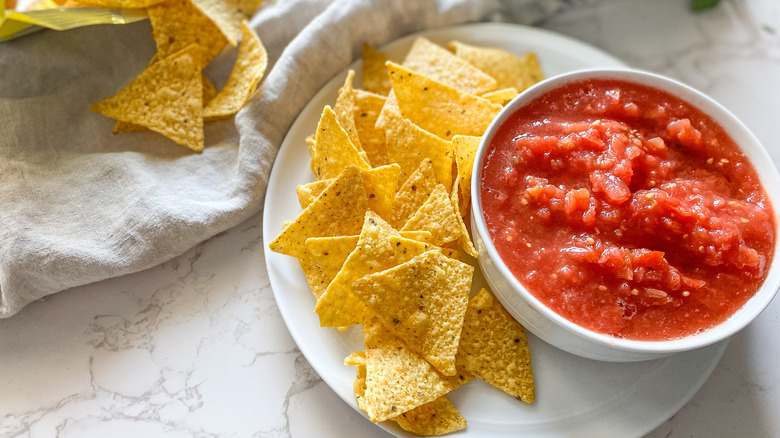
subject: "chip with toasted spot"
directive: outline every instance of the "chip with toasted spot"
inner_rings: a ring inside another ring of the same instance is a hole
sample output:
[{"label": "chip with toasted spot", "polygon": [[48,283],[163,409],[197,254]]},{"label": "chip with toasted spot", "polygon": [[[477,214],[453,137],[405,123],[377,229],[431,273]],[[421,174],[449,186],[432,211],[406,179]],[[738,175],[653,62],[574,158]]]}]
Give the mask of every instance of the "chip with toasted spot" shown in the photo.
[{"label": "chip with toasted spot", "polygon": [[380,113],[386,101],[385,97],[363,90],[356,89],[354,92],[354,120],[360,142],[368,157],[368,161],[375,167],[391,164],[387,156],[387,149],[384,129],[377,127],[377,121]]},{"label": "chip with toasted spot", "polygon": [[445,188],[439,183],[429,197],[411,217],[401,229],[401,231],[410,231],[419,230],[430,231],[432,234],[433,243],[440,246],[446,243],[455,241],[461,236],[462,230],[458,219],[459,213],[452,204],[450,197]]},{"label": "chip with toasted spot", "polygon": [[424,159],[420,163],[418,167],[400,188],[396,195],[393,210],[393,224],[399,229],[403,227],[409,219],[429,197],[435,188],[437,184],[433,168],[432,160],[428,159]]},{"label": "chip with toasted spot", "polygon": [[446,396],[442,396],[432,401],[420,406],[391,419],[397,423],[402,429],[415,434],[425,436],[437,436],[452,433],[466,428],[466,420],[449,400]]},{"label": "chip with toasted spot", "polygon": [[201,67],[197,61],[197,45],[190,46],[149,66],[130,83],[113,96],[91,106],[91,110],[120,121],[145,127],[195,151],[201,151],[204,147]]},{"label": "chip with toasted spot", "polygon": [[542,80],[544,76],[535,54],[531,53],[519,57],[503,49],[478,47],[459,42],[455,40],[448,45],[455,55],[496,79],[499,88],[514,88],[519,92]]},{"label": "chip with toasted spot", "polygon": [[312,254],[306,251],[297,258],[300,266],[305,276],[307,282],[315,299],[318,299],[325,291],[331,280],[327,276],[319,262]]},{"label": "chip with toasted spot", "polygon": [[455,360],[474,270],[472,266],[447,257],[437,250],[431,250],[389,269],[362,277],[353,282],[352,290],[383,323],[389,331],[405,341],[408,347],[422,356],[446,377],[456,375]]},{"label": "chip with toasted spot", "polygon": [[399,118],[391,117],[385,125],[388,158],[393,162],[398,163],[401,167],[400,182],[405,182],[418,168],[423,160],[430,159],[437,182],[448,188],[452,186],[452,168],[454,161],[452,143],[426,131],[405,118]]},{"label": "chip with toasted spot", "polygon": [[325,106],[317,128],[314,146],[310,147],[312,171],[319,180],[332,178],[338,175],[348,166],[355,165],[361,169],[369,169],[370,166],[351,142],[347,133],[338,122],[335,114],[330,106]]},{"label": "chip with toasted spot", "polygon": [[[311,254],[321,270],[324,280],[327,282],[322,292],[333,279],[341,269],[348,256],[356,248],[359,237],[357,234],[350,236],[316,237],[306,239],[305,244],[307,251]],[[317,298],[322,294],[320,293]]]},{"label": "chip with toasted spot", "polygon": [[293,223],[286,227],[270,244],[270,250],[295,257],[300,257],[306,254],[305,239],[312,237],[326,237],[358,234],[361,230],[367,206],[367,201],[360,171],[356,166],[350,166],[327,187],[323,193],[300,214]]},{"label": "chip with toasted spot", "polygon": [[406,68],[468,94],[480,95],[497,89],[497,83],[494,78],[442,47],[423,37],[416,38],[402,64]]},{"label": "chip with toasted spot", "polygon": [[148,8],[147,11],[152,29],[152,34],[157,47],[157,53],[151,62],[153,63],[192,44],[198,44],[201,65],[204,66],[226,46],[227,40],[218,27],[189,0],[166,0],[165,2]]},{"label": "chip with toasted spot", "polygon": [[370,92],[385,96],[387,95],[390,89],[390,82],[385,65],[387,58],[383,53],[370,45],[364,43],[362,47],[362,78],[363,88]]},{"label": "chip with toasted spot", "polygon": [[459,205],[460,214],[464,217],[468,216],[471,200],[471,180],[474,161],[481,137],[465,136],[455,136],[452,140],[457,167],[458,179],[458,185],[461,193]]},{"label": "chip with toasted spot", "polygon": [[527,403],[532,403],[535,398],[534,380],[531,365],[531,357],[524,328],[520,325],[486,289],[482,289],[468,304],[456,362],[466,370],[507,393]]},{"label": "chip with toasted spot", "polygon": [[365,219],[356,248],[348,257],[343,266],[316,304],[315,311],[319,316],[321,327],[344,327],[360,323],[365,316],[366,308],[362,301],[353,293],[352,288],[354,281],[366,275],[387,269],[412,258],[427,249],[427,245],[414,241],[409,240],[405,246],[390,246],[390,236],[397,236],[398,232],[374,212],[368,211],[365,215]]},{"label": "chip with toasted spot", "polygon": [[513,88],[506,88],[483,94],[482,97],[489,100],[493,103],[498,104],[504,106],[519,94],[517,89]]},{"label": "chip with toasted spot", "polygon": [[456,89],[388,61],[388,69],[394,93],[402,115],[425,130],[449,141],[454,135],[481,136],[502,108],[501,106],[481,97],[463,93]]},{"label": "chip with toasted spot", "polygon": [[395,336],[376,318],[370,318],[364,324],[364,335],[366,362],[366,376],[365,399],[366,411],[371,421],[376,422],[383,421],[435,400],[472,379],[472,376],[464,372],[459,372],[454,376],[447,377],[440,374],[423,358],[409,349],[405,342]]},{"label": "chip with toasted spot", "polygon": [[203,117],[208,120],[214,120],[231,116],[238,112],[251,98],[265,72],[268,62],[267,52],[256,33],[249,25],[247,21],[243,20],[240,25],[241,33],[241,42],[239,46],[237,58],[226,84],[208,103],[203,110]]}]

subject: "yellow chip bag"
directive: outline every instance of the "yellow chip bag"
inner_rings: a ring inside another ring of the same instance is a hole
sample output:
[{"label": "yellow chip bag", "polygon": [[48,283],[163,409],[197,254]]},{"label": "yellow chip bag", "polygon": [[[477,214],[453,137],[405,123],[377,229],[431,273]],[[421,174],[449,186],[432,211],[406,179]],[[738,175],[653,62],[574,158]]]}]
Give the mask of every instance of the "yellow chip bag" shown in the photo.
[{"label": "yellow chip bag", "polygon": [[361,169],[369,169],[370,165],[365,160],[351,142],[347,133],[338,122],[335,114],[330,106],[325,106],[317,128],[314,147],[310,147],[311,156],[311,168],[317,179],[327,179],[335,177],[350,165],[354,165]]},{"label": "yellow chip bag", "polygon": [[417,169],[423,160],[430,159],[437,182],[448,188],[452,186],[453,147],[452,143],[426,131],[405,118],[390,118],[385,125],[388,157],[391,161],[399,164],[401,168],[400,181],[405,182]]},{"label": "yellow chip bag", "polygon": [[271,250],[277,252],[299,258],[306,256],[305,241],[311,237],[326,237],[358,234],[361,230],[364,216],[367,209],[367,200],[359,169],[355,166],[350,166],[326,188],[324,192],[299,215],[294,222],[285,228],[269,245]]},{"label": "yellow chip bag", "polygon": [[457,57],[461,58],[497,80],[498,88],[515,88],[519,93],[545,78],[535,54],[531,53],[518,57],[502,49],[494,48],[485,48],[473,46],[459,42],[453,41],[448,45]]},{"label": "yellow chip bag", "polygon": [[368,44],[363,44],[362,49],[362,56],[363,60],[362,65],[363,87],[367,91],[381,95],[386,96],[390,90],[390,82],[385,65],[387,58],[384,54]]},{"label": "yellow chip bag", "polygon": [[405,342],[392,334],[375,317],[364,322],[364,332],[366,372],[365,404],[367,413],[371,421],[376,422],[383,421],[435,400],[472,379],[472,376],[464,372],[460,372],[454,376],[447,377],[440,374],[423,358],[409,349]]},{"label": "yellow chip bag", "polygon": [[446,140],[450,139],[455,135],[462,135],[481,136],[501,109],[501,105],[495,104],[484,98],[460,92],[456,89],[416,73],[392,62],[387,62],[392,85],[402,115],[427,131],[433,133]]},{"label": "yellow chip bag", "polygon": [[191,45],[186,48],[149,66],[130,83],[115,95],[91,106],[91,110],[120,121],[142,126],[159,133],[195,151],[201,151],[204,147],[201,67],[198,62],[197,46]]},{"label": "yellow chip bag", "polygon": [[497,84],[494,78],[440,46],[423,37],[417,37],[402,64],[405,68],[468,94],[479,95],[496,90]]},{"label": "yellow chip bag", "polygon": [[203,110],[204,118],[211,120],[228,117],[238,112],[249,100],[254,92],[266,69],[268,60],[266,50],[254,31],[244,19],[240,24],[241,34],[241,40],[236,61],[226,84],[208,103]]},{"label": "yellow chip bag", "polygon": [[444,186],[439,183],[429,197],[411,217],[401,229],[401,231],[411,231],[422,230],[431,232],[434,245],[440,245],[455,241],[461,236],[462,230],[459,219],[460,215],[452,204],[451,200]]},{"label": "yellow chip bag", "polygon": [[363,277],[353,282],[352,290],[383,323],[391,333],[404,340],[409,348],[419,354],[445,376],[452,376],[456,374],[455,359],[469,295],[474,267],[447,257],[439,251],[431,250],[392,268]]},{"label": "yellow chip bag", "polygon": [[527,403],[532,403],[535,398],[534,381],[530,353],[524,328],[515,320],[487,290],[483,289],[469,302],[462,331],[457,363],[466,370],[511,395]]}]

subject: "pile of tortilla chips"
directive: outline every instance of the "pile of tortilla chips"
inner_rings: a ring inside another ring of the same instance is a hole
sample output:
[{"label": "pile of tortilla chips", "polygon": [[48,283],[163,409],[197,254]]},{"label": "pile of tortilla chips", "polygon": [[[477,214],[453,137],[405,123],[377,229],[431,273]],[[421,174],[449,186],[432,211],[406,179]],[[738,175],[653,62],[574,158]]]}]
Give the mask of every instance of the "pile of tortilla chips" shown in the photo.
[{"label": "pile of tortilla chips", "polygon": [[363,48],[363,89],[355,88],[350,70],[333,107],[325,107],[315,133],[307,139],[315,181],[298,186],[297,193],[303,211],[270,245],[271,250],[297,258],[316,299],[315,310],[323,327],[343,328],[361,323],[366,347],[345,358],[345,364],[358,367],[354,390],[360,408],[375,422],[392,420],[405,430],[422,435],[441,435],[466,428],[466,421],[445,394],[477,377],[529,404],[534,400],[534,383],[525,331],[486,289],[471,292],[477,254],[468,231],[471,172],[480,137],[504,104],[543,75],[534,55],[519,58],[503,50],[478,48],[455,42],[451,52],[423,38],[416,39],[402,64],[394,63],[369,45]]},{"label": "pile of tortilla chips", "polygon": [[[252,15],[261,2],[254,0],[78,0],[82,3],[97,6],[131,8],[146,7],[158,51],[148,66],[129,84],[115,95],[93,105],[91,110],[115,119],[114,133],[144,130],[155,131],[194,151],[202,151],[204,147],[203,122],[230,117],[243,107],[253,94],[267,67],[267,56],[265,48],[255,32],[247,23],[246,18]],[[225,86],[219,92],[201,71],[228,44],[238,47],[237,59]]]}]

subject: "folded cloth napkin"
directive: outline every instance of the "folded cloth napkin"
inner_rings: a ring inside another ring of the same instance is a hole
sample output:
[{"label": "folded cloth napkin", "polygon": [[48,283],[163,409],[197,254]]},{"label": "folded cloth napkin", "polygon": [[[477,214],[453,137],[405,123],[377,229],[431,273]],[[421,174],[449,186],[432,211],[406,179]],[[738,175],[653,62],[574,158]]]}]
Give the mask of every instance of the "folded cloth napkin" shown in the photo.
[{"label": "folded cloth napkin", "polygon": [[[112,135],[113,120],[89,111],[90,105],[114,94],[146,67],[155,50],[148,21],[122,26],[94,26],[64,32],[44,31],[0,45],[0,317],[9,317],[32,301],[67,288],[149,268],[180,254],[204,240],[258,213],[274,157],[293,119],[316,91],[360,54],[363,41],[376,46],[414,31],[468,22],[496,19],[530,24],[558,9],[562,0],[268,0],[251,22],[266,46],[271,64],[260,90],[236,118],[206,125],[206,150],[195,154],[155,133],[143,132]],[[231,50],[217,58],[209,74],[223,78],[230,70]]]}]

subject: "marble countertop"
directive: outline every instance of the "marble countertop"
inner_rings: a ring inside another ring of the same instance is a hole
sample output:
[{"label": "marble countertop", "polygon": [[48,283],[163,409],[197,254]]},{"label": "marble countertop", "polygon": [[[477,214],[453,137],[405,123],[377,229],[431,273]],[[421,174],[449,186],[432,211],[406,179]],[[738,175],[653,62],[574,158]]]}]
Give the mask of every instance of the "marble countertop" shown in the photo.
[{"label": "marble countertop", "polygon": [[[320,379],[297,348],[281,318],[266,274],[261,233],[262,214],[201,244],[182,255],[150,270],[69,290],[34,303],[12,318],[0,321],[0,437],[116,437],[159,436],[182,437],[302,437],[389,437],[341,400]],[[775,163],[780,164],[780,109],[780,4],[772,0],[723,0],[717,8],[701,13],[690,13],[686,0],[647,1],[637,0],[574,0],[540,26],[589,42],[637,67],[669,75],[706,92],[740,117],[767,147]],[[776,299],[755,322],[734,337],[710,379],[677,414],[647,437],[780,437],[780,299]]]}]

